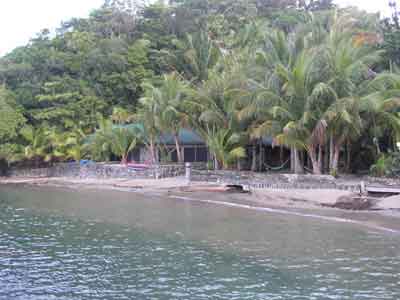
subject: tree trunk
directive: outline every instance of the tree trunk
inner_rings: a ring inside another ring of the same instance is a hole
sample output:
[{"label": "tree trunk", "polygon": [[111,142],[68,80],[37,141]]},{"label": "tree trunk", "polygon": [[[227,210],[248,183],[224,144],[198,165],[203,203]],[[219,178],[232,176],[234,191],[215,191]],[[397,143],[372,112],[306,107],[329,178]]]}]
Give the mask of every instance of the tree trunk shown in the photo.
[{"label": "tree trunk", "polygon": [[329,143],[329,172],[331,172],[333,167],[333,163],[334,149],[334,143],[333,136],[331,133]]},{"label": "tree trunk", "polygon": [[323,170],[323,147],[324,146],[320,145],[318,147],[318,168],[320,171],[321,174]]},{"label": "tree trunk", "polygon": [[258,171],[261,172],[262,172],[263,166],[263,148],[262,139],[260,139],[259,144],[259,164]]},{"label": "tree trunk", "polygon": [[256,171],[257,165],[257,155],[256,142],[253,142],[252,151],[252,160],[251,171],[254,172]]},{"label": "tree trunk", "polygon": [[337,175],[338,171],[338,166],[339,162],[340,152],[341,145],[342,144],[338,143],[334,145],[333,161],[332,162],[331,174],[336,175]]},{"label": "tree trunk", "polygon": [[179,163],[183,163],[183,161],[182,152],[180,147],[179,138],[178,134],[174,133],[174,138],[175,144],[177,155],[178,164]]},{"label": "tree trunk", "polygon": [[151,139],[150,142],[150,152],[152,164],[156,164],[155,148],[155,144],[153,139]]},{"label": "tree trunk", "polygon": [[381,154],[381,150],[380,147],[379,140],[378,138],[374,138],[374,141],[373,141],[376,147],[377,154],[378,158]]},{"label": "tree trunk", "polygon": [[220,170],[220,165],[218,160],[215,154],[214,156],[214,166],[215,170]]},{"label": "tree trunk", "polygon": [[329,145],[325,145],[325,149],[324,162],[324,166],[323,170],[325,174],[329,174],[330,160],[330,156]]},{"label": "tree trunk", "polygon": [[237,162],[237,170],[240,171],[241,171],[242,167],[241,166],[241,159],[238,159]]},{"label": "tree trunk", "polygon": [[296,174],[300,174],[304,173],[304,171],[301,160],[299,151],[296,149],[294,149],[294,170]]},{"label": "tree trunk", "polygon": [[291,173],[295,173],[295,151],[296,151],[294,147],[292,146],[290,149],[290,167]]},{"label": "tree trunk", "polygon": [[311,147],[311,148],[308,152],[309,156],[311,160],[313,172],[314,175],[320,175],[321,173],[321,171],[319,167],[319,163],[317,157],[317,153],[315,147]]},{"label": "tree trunk", "polygon": [[306,157],[307,162],[306,163],[307,169],[312,169],[312,163],[310,158],[308,154]]},{"label": "tree trunk", "polygon": [[346,172],[350,173],[351,169],[351,145],[350,141],[347,141],[346,149],[347,154],[346,161]]}]

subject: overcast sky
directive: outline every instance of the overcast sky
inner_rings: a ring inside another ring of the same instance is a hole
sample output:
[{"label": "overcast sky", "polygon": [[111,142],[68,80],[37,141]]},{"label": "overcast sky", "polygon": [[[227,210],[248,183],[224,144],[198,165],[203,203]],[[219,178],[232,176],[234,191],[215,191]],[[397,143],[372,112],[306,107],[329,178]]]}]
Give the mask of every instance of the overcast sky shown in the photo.
[{"label": "overcast sky", "polygon": [[[47,28],[54,29],[60,24],[62,20],[67,20],[73,17],[83,17],[88,15],[91,10],[100,6],[105,1],[101,0],[9,0],[0,0],[0,57],[15,47],[24,45],[42,29]],[[377,11],[387,12],[387,0],[335,0],[339,5],[355,5],[372,12]]]}]

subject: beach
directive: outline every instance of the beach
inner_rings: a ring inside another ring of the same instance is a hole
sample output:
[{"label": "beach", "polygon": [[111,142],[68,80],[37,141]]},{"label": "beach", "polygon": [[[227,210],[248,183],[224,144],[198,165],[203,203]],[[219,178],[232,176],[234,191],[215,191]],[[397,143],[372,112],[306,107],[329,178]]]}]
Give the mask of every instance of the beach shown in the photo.
[{"label": "beach", "polygon": [[[224,184],[204,182],[188,182],[182,177],[158,179],[109,179],[87,178],[55,177],[29,178],[30,177],[4,177],[0,179],[0,184],[19,184],[41,186],[52,186],[67,187],[75,189],[79,188],[116,190],[154,194],[162,195],[167,194],[211,194],[215,196],[227,194],[223,191]],[[328,206],[333,205],[340,199],[357,196],[354,192],[332,189],[274,189],[251,189],[250,193],[241,193],[237,196],[244,201],[277,207],[299,208],[306,209],[329,209]],[[380,210],[400,209],[400,203],[391,200],[386,207],[384,203],[380,205]],[[229,193],[230,197],[235,193]]]},{"label": "beach", "polygon": [[184,177],[180,177],[161,179],[91,179],[52,177],[36,178],[18,177],[0,178],[0,185],[13,186],[31,186],[40,188],[58,188],[75,190],[80,192],[89,191],[110,191],[132,194],[132,201],[145,201],[149,199],[170,199],[178,201],[201,205],[230,207],[241,210],[247,210],[276,215],[293,215],[305,218],[322,220],[326,222],[352,224],[373,230],[381,231],[389,233],[400,233],[400,199],[398,195],[378,200],[374,208],[366,210],[346,210],[332,207],[339,201],[343,199],[350,199],[360,196],[353,192],[331,189],[280,189],[253,189],[248,193],[229,192],[224,190],[224,185],[205,182],[187,182]]}]

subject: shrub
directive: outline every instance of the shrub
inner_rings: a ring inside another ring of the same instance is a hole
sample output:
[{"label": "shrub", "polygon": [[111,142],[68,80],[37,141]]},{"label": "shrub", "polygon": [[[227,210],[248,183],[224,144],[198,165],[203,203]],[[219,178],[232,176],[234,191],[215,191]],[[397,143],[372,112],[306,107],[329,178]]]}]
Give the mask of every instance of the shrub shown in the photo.
[{"label": "shrub", "polygon": [[390,152],[392,153],[383,154],[379,157],[375,164],[372,165],[370,169],[371,174],[378,177],[396,177],[400,176],[400,152]]}]

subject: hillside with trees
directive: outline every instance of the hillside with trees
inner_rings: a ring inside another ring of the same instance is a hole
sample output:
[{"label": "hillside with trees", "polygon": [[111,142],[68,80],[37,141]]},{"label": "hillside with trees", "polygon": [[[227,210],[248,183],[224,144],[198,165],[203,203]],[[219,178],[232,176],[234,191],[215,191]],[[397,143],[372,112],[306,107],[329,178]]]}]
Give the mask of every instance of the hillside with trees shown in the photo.
[{"label": "hillside with trees", "polygon": [[[88,18],[72,19],[61,24],[55,35],[44,29],[25,46],[17,48],[0,59],[0,158],[8,163],[38,166],[48,163],[84,159],[107,160],[113,155],[124,161],[127,153],[138,143],[146,144],[156,162],[157,137],[166,131],[176,138],[181,128],[190,128],[197,132],[206,142],[217,168],[236,168],[238,161],[249,155],[246,151],[246,145],[256,145],[265,137],[271,137],[274,146],[289,149],[292,172],[301,173],[308,169],[315,174],[364,171],[369,170],[377,175],[395,175],[400,164],[398,143],[400,139],[400,28],[396,4],[391,2],[393,17],[388,19],[353,8],[338,8],[329,0],[175,0],[166,5],[162,0],[148,6],[139,1],[123,0],[106,0],[103,6],[93,11]],[[140,133],[123,125],[140,123],[143,129]],[[175,138],[178,160],[182,161],[178,139]],[[257,170],[257,156],[253,155],[252,169]]]}]

